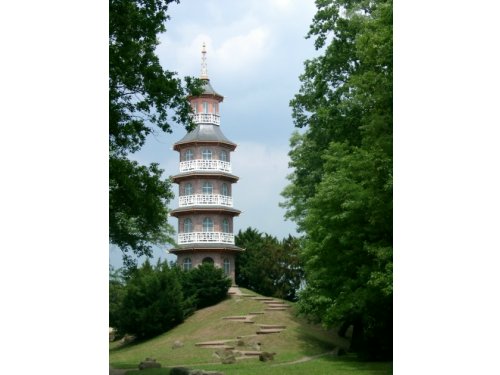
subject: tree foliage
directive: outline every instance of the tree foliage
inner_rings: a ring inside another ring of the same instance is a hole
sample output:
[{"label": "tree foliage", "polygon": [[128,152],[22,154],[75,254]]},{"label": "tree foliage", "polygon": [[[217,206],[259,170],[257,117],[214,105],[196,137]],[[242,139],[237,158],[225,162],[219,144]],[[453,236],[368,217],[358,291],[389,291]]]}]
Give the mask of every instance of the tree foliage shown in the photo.
[{"label": "tree foliage", "polygon": [[392,0],[322,0],[317,2],[318,9],[307,37],[316,37],[315,46],[323,49],[323,55],[305,62],[305,70],[301,77],[302,87],[291,103],[295,125],[306,130],[302,134],[296,133],[291,138],[290,165],[295,169],[289,177],[290,183],[283,192],[288,217],[296,221],[299,230],[305,233],[303,255],[305,260],[307,286],[300,295],[299,306],[303,314],[328,326],[354,324],[353,346],[361,355],[371,358],[389,358],[392,354]]},{"label": "tree foliage", "polygon": [[248,288],[258,293],[269,296],[295,301],[297,298],[297,292],[300,287],[303,276],[303,270],[301,261],[299,257],[299,240],[291,236],[280,241],[276,238],[267,234],[263,234],[252,228],[247,228],[244,232],[240,230],[235,239],[236,245],[245,248],[245,252],[238,254],[236,261],[236,283],[240,286]]},{"label": "tree foliage", "polygon": [[186,295],[194,297],[194,301],[196,308],[204,308],[219,303],[227,297],[227,293],[231,285],[231,279],[227,278],[222,269],[209,263],[204,263],[199,266],[187,272],[184,272],[183,287]]},{"label": "tree foliage", "polygon": [[231,280],[225,276],[223,270],[210,264],[204,264],[189,271],[184,271],[176,266],[170,265],[165,261],[152,266],[147,259],[140,267],[130,267],[110,273],[109,290],[110,301],[109,318],[110,326],[116,328],[120,334],[132,334],[139,338],[148,338],[165,332],[180,323],[197,309],[213,305],[225,299],[229,288],[231,284]]},{"label": "tree foliage", "polygon": [[119,310],[116,328],[122,333],[132,334],[140,338],[147,338],[167,331],[184,320],[184,298],[181,284],[175,272],[170,268],[166,262],[159,263],[153,268],[147,259],[142,266],[130,272],[124,290],[124,295]]},{"label": "tree foliage", "polygon": [[165,23],[168,19],[167,10],[172,0],[110,0],[109,7],[109,170],[110,182],[109,232],[110,242],[121,248],[127,265],[132,266],[132,259],[127,253],[131,251],[137,255],[151,256],[151,245],[158,242],[163,242],[171,236],[167,223],[167,213],[166,204],[172,197],[169,181],[162,177],[162,170],[155,164],[144,166],[129,160],[129,154],[139,151],[146,141],[148,135],[158,132],[171,132],[171,122],[178,122],[185,125],[187,130],[191,130],[192,124],[189,119],[190,106],[186,98],[189,93],[199,93],[200,81],[186,76],[184,85],[175,73],[163,69],[155,52],[158,42],[157,36],[166,30]]}]

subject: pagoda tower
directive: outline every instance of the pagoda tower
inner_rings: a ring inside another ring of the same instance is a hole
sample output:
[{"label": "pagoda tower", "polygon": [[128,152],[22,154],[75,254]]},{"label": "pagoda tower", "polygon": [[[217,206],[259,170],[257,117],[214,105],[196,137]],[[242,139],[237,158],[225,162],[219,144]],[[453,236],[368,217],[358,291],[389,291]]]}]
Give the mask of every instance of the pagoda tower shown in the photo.
[{"label": "pagoda tower", "polygon": [[216,92],[211,85],[207,71],[205,43],[202,51],[201,78],[204,82],[202,95],[187,97],[193,109],[192,121],[196,124],[196,128],[174,144],[173,149],[179,152],[180,160],[179,173],[171,178],[179,185],[179,206],[170,213],[178,219],[178,235],[177,246],[169,251],[177,256],[177,263],[183,270],[188,270],[205,262],[209,262],[223,269],[225,274],[235,283],[235,255],[243,250],[235,245],[233,230],[233,219],[242,212],[233,208],[232,185],[238,181],[238,177],[232,174],[231,159],[230,155],[237,145],[226,138],[220,128],[220,118],[219,105],[223,100],[223,96]]}]

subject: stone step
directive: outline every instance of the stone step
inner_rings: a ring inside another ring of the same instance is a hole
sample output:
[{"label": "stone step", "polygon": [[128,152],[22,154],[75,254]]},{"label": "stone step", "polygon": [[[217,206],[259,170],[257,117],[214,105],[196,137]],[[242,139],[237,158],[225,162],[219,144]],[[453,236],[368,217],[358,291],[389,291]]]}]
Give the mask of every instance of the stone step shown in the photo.
[{"label": "stone step", "polygon": [[274,324],[259,324],[258,326],[262,329],[284,329],[287,327],[284,325]]},{"label": "stone step", "polygon": [[236,341],[233,339],[230,339],[226,340],[220,340],[210,341],[195,343],[195,346],[215,345],[223,345],[229,342]]},{"label": "stone step", "polygon": [[257,315],[264,314],[264,312],[251,312],[247,314],[251,315]]},{"label": "stone step", "polygon": [[246,357],[258,356],[263,352],[259,351],[242,351],[238,350],[237,352],[242,355]]},{"label": "stone step", "polygon": [[201,348],[212,349],[223,349],[234,350],[235,348],[235,346],[223,345],[200,345],[202,346],[197,346]]},{"label": "stone step", "polygon": [[255,333],[260,334],[267,334],[278,333],[284,330],[282,329],[261,329]]},{"label": "stone step", "polygon": [[261,302],[264,302],[262,303],[269,304],[285,304],[284,302],[276,300],[265,300]]},{"label": "stone step", "polygon": [[269,311],[286,311],[286,308],[282,307],[269,307],[271,308],[267,308],[264,310]]},{"label": "stone step", "polygon": [[290,306],[285,304],[268,304],[265,306],[270,307],[275,307],[290,308]]},{"label": "stone step", "polygon": [[254,300],[261,301],[270,301],[274,300],[273,298],[269,297],[257,297],[253,298]]},{"label": "stone step", "polygon": [[248,316],[226,316],[228,317],[224,317],[221,319],[230,320],[237,320],[241,321],[248,320]]}]

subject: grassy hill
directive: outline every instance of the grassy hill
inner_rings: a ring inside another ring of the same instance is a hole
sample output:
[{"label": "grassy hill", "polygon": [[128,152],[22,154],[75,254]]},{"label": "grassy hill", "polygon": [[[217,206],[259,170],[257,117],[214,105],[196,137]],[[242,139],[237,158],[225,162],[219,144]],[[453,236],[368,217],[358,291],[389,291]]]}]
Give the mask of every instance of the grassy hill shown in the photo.
[{"label": "grassy hill", "polygon": [[[226,375],[233,374],[354,374],[361,373],[369,375],[392,374],[392,363],[359,363],[351,356],[336,357],[328,353],[337,348],[347,348],[349,344],[347,340],[339,337],[332,331],[325,331],[321,327],[309,324],[293,315],[293,304],[285,302],[289,307],[283,311],[265,309],[274,306],[270,300],[266,302],[254,299],[260,296],[250,291],[240,288],[246,296],[233,296],[218,304],[198,311],[182,324],[164,334],[144,342],[123,345],[118,342],[110,343],[110,365],[115,368],[137,368],[138,364],[147,357],[155,358],[164,367],[182,366],[223,371]],[[240,359],[235,364],[222,364],[215,353],[223,351],[222,345],[233,347],[239,352]],[[258,350],[276,353],[274,361],[260,362],[257,356],[250,356]],[[282,325],[287,327],[280,332],[256,335],[256,331],[270,329],[265,325]],[[200,347],[195,344],[221,339],[220,347]],[[141,371],[140,374],[167,374],[168,370]],[[247,316],[247,322],[225,319],[236,316]],[[175,341],[180,341],[183,346],[173,349]],[[249,313],[263,313],[263,314],[249,315]]]}]

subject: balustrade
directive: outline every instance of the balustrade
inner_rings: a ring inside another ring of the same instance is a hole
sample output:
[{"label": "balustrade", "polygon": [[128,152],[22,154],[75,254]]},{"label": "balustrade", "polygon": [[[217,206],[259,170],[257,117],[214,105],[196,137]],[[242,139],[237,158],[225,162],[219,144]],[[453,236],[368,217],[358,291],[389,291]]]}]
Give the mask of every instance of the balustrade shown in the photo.
[{"label": "balustrade", "polygon": [[198,205],[220,205],[230,207],[234,206],[233,205],[232,197],[223,195],[203,194],[197,194],[195,195],[185,195],[179,197],[179,206],[182,207]]},{"label": "balustrade", "polygon": [[191,232],[187,233],[178,233],[178,244],[203,243],[217,243],[234,244],[234,234],[230,233],[218,232]]},{"label": "balustrade", "polygon": [[199,124],[213,124],[221,126],[220,125],[220,116],[215,114],[202,113],[198,113],[196,114],[192,114],[192,119],[194,123]]},{"label": "balustrade", "polygon": [[232,168],[231,167],[231,163],[226,161],[216,160],[208,160],[199,159],[195,160],[181,161],[180,164],[180,172],[186,172],[200,170],[204,171],[205,170],[214,170],[231,173]]}]

